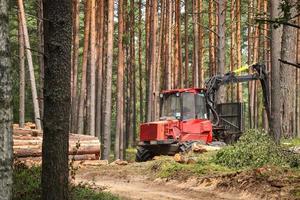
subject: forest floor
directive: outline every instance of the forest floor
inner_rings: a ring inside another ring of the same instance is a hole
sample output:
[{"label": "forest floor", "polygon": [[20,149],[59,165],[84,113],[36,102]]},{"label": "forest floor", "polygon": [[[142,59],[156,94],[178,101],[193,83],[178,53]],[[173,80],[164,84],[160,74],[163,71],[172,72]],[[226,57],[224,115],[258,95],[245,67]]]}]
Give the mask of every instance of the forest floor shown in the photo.
[{"label": "forest floor", "polygon": [[126,165],[116,165],[86,166],[80,167],[76,173],[76,178],[74,182],[88,185],[96,190],[107,191],[120,197],[120,199],[131,200],[139,199],[146,200],[167,199],[171,200],[188,199],[207,199],[209,200],[228,199],[300,199],[300,180],[299,171],[295,171],[274,167],[267,167],[241,171],[215,170],[208,170],[195,173],[196,164],[191,164],[187,167],[180,167],[176,164],[172,167],[166,170],[165,165],[174,164],[172,157],[141,163],[130,163]]}]

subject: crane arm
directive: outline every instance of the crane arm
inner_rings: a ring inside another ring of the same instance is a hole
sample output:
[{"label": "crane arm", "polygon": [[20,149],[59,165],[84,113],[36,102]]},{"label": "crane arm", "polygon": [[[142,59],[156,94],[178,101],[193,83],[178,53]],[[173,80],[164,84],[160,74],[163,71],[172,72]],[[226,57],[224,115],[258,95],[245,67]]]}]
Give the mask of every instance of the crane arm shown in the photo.
[{"label": "crane arm", "polygon": [[206,82],[206,86],[207,90],[206,93],[208,104],[214,115],[217,120],[217,125],[219,122],[218,115],[216,111],[216,106],[215,97],[217,92],[220,87],[220,86],[232,83],[239,83],[253,81],[258,80],[260,81],[263,93],[264,102],[264,106],[267,113],[268,121],[270,120],[270,103],[269,84],[268,75],[266,71],[266,68],[264,64],[255,64],[250,66],[254,71],[254,73],[245,75],[238,75],[236,74],[249,68],[247,67],[243,67],[232,72],[229,72],[224,75],[216,75],[212,77],[208,80]]}]

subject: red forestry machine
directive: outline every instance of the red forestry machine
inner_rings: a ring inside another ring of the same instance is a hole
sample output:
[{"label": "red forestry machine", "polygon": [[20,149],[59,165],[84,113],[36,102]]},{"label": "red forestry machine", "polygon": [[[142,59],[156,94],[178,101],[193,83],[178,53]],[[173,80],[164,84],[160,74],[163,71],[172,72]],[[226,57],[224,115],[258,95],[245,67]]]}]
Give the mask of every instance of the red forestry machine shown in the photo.
[{"label": "red forestry machine", "polygon": [[228,73],[224,75],[216,75],[207,80],[205,88],[199,88],[177,89],[162,91],[160,95],[160,116],[159,121],[149,122],[141,124],[140,129],[140,140],[137,151],[136,158],[137,163],[149,160],[158,155],[174,155],[175,153],[188,151],[194,142],[202,142],[208,145],[213,145],[215,141],[221,141],[228,143],[237,140],[243,131],[243,104],[239,102],[217,104],[215,100],[216,93],[220,87],[225,84],[247,82],[255,80],[259,80],[262,88],[264,101],[264,106],[269,120],[270,116],[269,101],[269,91],[268,76],[264,65],[257,64],[250,66],[254,72],[246,75],[238,75],[238,73],[249,68],[249,67],[244,67]]}]

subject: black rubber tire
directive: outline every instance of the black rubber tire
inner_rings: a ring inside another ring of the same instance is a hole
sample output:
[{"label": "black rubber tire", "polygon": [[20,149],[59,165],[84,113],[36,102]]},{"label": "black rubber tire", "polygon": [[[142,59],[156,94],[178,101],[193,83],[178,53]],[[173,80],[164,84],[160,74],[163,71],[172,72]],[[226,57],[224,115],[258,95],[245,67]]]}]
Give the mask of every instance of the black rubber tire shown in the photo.
[{"label": "black rubber tire", "polygon": [[136,157],[135,161],[138,162],[145,162],[152,159],[154,156],[154,154],[148,149],[141,146],[140,145],[137,149]]}]

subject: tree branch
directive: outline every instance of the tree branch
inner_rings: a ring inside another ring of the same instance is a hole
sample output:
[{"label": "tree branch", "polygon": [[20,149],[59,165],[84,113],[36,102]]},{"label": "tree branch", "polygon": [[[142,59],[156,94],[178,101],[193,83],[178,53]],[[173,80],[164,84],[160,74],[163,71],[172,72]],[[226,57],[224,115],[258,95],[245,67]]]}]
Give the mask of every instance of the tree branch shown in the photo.
[{"label": "tree branch", "polygon": [[272,23],[285,25],[290,26],[295,28],[300,29],[300,26],[298,25],[287,22],[276,20],[268,19],[264,19],[256,18],[255,20],[258,22],[267,22]]},{"label": "tree branch", "polygon": [[300,64],[294,63],[289,62],[281,59],[278,59],[279,61],[285,64],[287,64],[293,66],[297,68],[300,68]]}]

